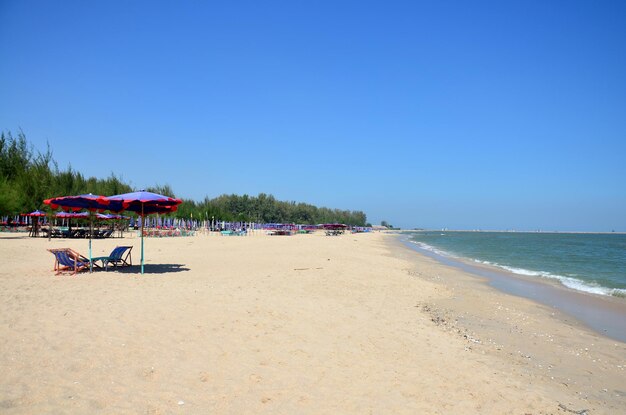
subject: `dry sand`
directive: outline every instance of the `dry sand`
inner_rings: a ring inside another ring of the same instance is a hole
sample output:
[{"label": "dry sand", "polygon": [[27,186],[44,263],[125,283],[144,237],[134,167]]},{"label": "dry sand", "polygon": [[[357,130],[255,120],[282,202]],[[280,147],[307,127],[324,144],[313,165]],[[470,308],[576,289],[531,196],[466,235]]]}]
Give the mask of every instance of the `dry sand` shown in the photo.
[{"label": "dry sand", "polygon": [[[140,276],[136,267],[129,272],[99,272],[71,277],[52,274],[53,257],[45,248],[70,247],[87,254],[87,240],[32,239],[19,234],[1,234],[0,239],[0,413],[7,414],[371,414],[566,414],[587,409],[589,415],[626,413],[626,345],[595,334],[549,308],[493,290],[478,279],[397,246],[388,234],[363,234],[328,237],[318,234],[288,237],[272,236],[226,237],[216,236],[146,239],[147,274]],[[107,254],[117,245],[133,244],[133,262],[138,263],[140,244],[139,238],[94,240],[94,256]]]}]

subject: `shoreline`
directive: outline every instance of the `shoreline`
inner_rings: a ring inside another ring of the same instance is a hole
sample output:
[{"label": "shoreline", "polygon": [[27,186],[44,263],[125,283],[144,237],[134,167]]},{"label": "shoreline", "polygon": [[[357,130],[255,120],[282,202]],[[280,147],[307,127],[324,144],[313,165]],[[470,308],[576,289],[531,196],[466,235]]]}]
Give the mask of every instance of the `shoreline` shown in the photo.
[{"label": "shoreline", "polygon": [[626,231],[560,231],[556,230],[550,231],[534,230],[536,231],[528,230],[496,230],[478,229],[474,230],[454,229],[449,229],[445,228],[443,229],[401,229],[393,230],[393,232],[405,233],[412,232],[456,232],[479,233],[518,233],[541,234],[580,234],[603,235],[625,235]]},{"label": "shoreline", "polygon": [[[466,351],[475,352],[497,360],[491,364],[503,364],[500,368],[503,372],[513,364],[519,363],[532,378],[534,383],[540,380],[573,391],[586,402],[593,396],[604,401],[603,407],[592,409],[589,413],[619,413],[626,410],[626,392],[621,385],[626,384],[624,359],[626,355],[626,344],[592,328],[563,311],[520,295],[511,294],[490,284],[488,277],[472,273],[452,264],[447,264],[434,257],[429,251],[421,252],[401,241],[398,235],[389,234],[389,243],[392,254],[413,263],[413,269],[408,271],[413,277],[441,285],[449,295],[420,304],[422,310],[430,314],[432,321],[443,330],[462,337],[467,343]],[[583,297],[592,297],[596,302],[604,304],[609,297],[579,293]],[[608,410],[607,399],[621,409]],[[534,282],[544,288],[552,284]],[[574,291],[564,287],[559,287],[561,291]],[[508,278],[516,279],[517,275],[511,274]],[[613,389],[607,386],[611,382]]]},{"label": "shoreline", "polygon": [[[538,281],[542,283],[560,287],[564,287],[575,292],[589,294],[603,298],[613,298],[626,300],[626,287],[616,287],[608,284],[604,285],[600,284],[595,281],[588,281],[584,278],[577,276],[568,276],[550,271],[546,271],[528,268],[524,265],[513,265],[502,263],[488,261],[481,259],[456,254],[446,251],[446,248],[441,248],[418,241],[412,241],[410,236],[418,232],[397,233],[398,236],[404,236],[411,247],[424,254],[439,258],[444,262],[449,261],[453,263],[458,263],[471,268],[485,269],[493,271],[499,274],[510,275],[529,281]],[[574,235],[584,235],[583,233],[571,234]],[[489,234],[499,232],[482,232]],[[596,233],[592,235],[603,235]]]},{"label": "shoreline", "polygon": [[599,334],[626,344],[626,301],[620,297],[602,295],[576,290],[565,286],[559,282],[530,277],[513,273],[497,267],[486,264],[478,264],[462,258],[443,255],[422,248],[399,236],[398,241],[407,249],[435,260],[442,264],[454,267],[473,276],[487,279],[488,285],[502,292],[529,299],[543,305],[548,306],[565,313],[576,319],[582,324]]}]

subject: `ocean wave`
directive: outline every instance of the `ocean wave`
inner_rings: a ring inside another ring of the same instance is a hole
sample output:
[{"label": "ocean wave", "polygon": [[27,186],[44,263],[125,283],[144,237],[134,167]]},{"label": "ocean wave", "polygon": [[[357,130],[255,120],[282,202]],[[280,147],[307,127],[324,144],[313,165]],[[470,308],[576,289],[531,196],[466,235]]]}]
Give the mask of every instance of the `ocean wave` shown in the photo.
[{"label": "ocean wave", "polygon": [[503,265],[494,262],[468,258],[463,258],[449,252],[444,251],[422,242],[416,241],[409,241],[422,249],[445,257],[449,257],[467,259],[480,264],[494,267],[519,275],[544,278],[557,281],[566,287],[575,290],[593,294],[608,296],[614,296],[624,298],[626,297],[626,289],[604,287],[593,282],[589,282],[573,277],[558,275],[543,271],[537,271]]},{"label": "ocean wave", "polygon": [[446,251],[441,250],[434,247],[425,243],[417,241],[409,240],[409,242],[416,245],[420,248],[439,255],[449,257],[456,257],[456,256]]},{"label": "ocean wave", "polygon": [[489,263],[488,265],[494,266],[505,270],[514,274],[526,276],[537,277],[555,280],[567,287],[575,290],[599,295],[612,296],[618,296],[622,297],[626,294],[626,290],[601,286],[593,282],[586,281],[573,277],[560,275],[542,271],[537,271],[507,266],[495,263]]}]

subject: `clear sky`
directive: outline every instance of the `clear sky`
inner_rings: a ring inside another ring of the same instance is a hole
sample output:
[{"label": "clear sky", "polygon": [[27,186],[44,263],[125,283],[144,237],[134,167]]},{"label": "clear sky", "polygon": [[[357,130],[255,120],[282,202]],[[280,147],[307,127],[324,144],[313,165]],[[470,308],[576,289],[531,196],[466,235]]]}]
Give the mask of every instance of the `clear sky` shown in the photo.
[{"label": "clear sky", "polygon": [[107,177],[113,172],[138,189],[157,184],[170,184],[179,197],[199,200],[225,193],[246,194],[270,193],[281,199],[366,212],[372,224],[384,220],[401,227],[626,231],[626,1],[566,1],[302,2],[21,1],[1,0],[0,5],[0,130],[16,133],[20,128],[40,151],[49,143],[61,168],[71,167],[87,176]]}]

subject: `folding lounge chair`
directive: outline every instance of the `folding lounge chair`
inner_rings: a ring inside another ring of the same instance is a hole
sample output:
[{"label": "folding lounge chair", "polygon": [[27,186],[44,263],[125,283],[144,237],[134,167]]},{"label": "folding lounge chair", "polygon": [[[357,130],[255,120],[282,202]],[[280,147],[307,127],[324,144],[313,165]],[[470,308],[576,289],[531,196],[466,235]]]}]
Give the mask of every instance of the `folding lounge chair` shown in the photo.
[{"label": "folding lounge chair", "polygon": [[75,251],[68,248],[63,248],[59,249],[47,249],[55,255],[54,271],[56,271],[56,276],[64,272],[68,272],[73,275],[83,270],[89,269],[89,260]]},{"label": "folding lounge chair", "polygon": [[74,238],[85,238],[86,235],[86,231],[83,229],[77,229],[73,231],[71,237]]},{"label": "folding lounge chair", "polygon": [[132,258],[131,253],[133,246],[118,246],[113,250],[109,256],[92,258],[92,262],[101,261],[102,266],[108,270],[108,265],[111,264],[115,267],[120,266],[132,266]]}]

